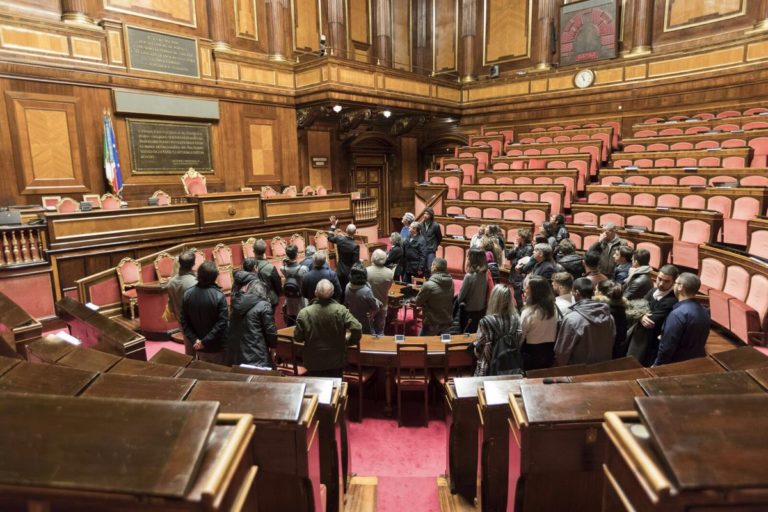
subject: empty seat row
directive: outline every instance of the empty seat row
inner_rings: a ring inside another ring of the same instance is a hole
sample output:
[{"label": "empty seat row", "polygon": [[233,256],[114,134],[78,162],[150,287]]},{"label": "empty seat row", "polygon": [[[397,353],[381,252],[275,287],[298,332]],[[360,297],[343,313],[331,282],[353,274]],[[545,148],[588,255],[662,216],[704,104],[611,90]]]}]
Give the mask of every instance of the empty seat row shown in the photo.
[{"label": "empty seat row", "polygon": [[589,164],[590,160],[589,155],[577,153],[577,154],[570,155],[566,158],[561,155],[542,155],[534,157],[501,157],[493,159],[492,164],[492,171],[497,171],[524,170],[528,171],[532,170],[551,169],[576,169],[578,173],[577,190],[582,191],[588,181]]},{"label": "empty seat row", "polygon": [[579,171],[575,169],[550,169],[546,170],[530,170],[524,173],[513,171],[494,170],[493,172],[482,172],[478,174],[478,184],[492,184],[501,185],[505,184],[524,185],[531,184],[538,185],[561,184],[565,187],[566,192],[566,196],[575,197],[575,192],[578,188]]},{"label": "empty seat row", "polygon": [[550,203],[534,202],[517,202],[513,203],[506,201],[470,201],[448,200],[444,202],[445,215],[462,216],[470,218],[494,219],[525,220],[532,222],[537,228],[550,217]]},{"label": "empty seat row", "polygon": [[[544,127],[534,127],[527,133],[557,132],[585,130],[591,130],[597,128],[607,128],[611,129],[611,136],[607,142],[609,147],[614,149],[618,148],[618,141],[621,130],[621,123],[618,121],[604,121],[600,122],[591,122],[571,124],[555,125]],[[520,134],[521,140],[524,135]]]},{"label": "empty seat row", "polygon": [[519,134],[519,142],[523,144],[532,143],[546,143],[557,142],[580,141],[594,139],[603,141],[601,160],[607,160],[610,148],[618,148],[618,135],[616,131],[613,127],[591,127],[549,132],[545,134],[534,132],[525,132]]},{"label": "empty seat row", "polygon": [[681,167],[690,166],[736,168],[747,167],[751,157],[750,148],[746,147],[737,148],[690,150],[658,151],[624,152],[618,152],[613,154],[612,168],[624,168],[629,166],[646,167]]},{"label": "empty seat row", "polygon": [[505,152],[506,156],[526,156],[549,155],[564,155],[580,153],[587,153],[591,155],[590,166],[590,174],[595,176],[600,165],[601,159],[601,155],[602,141],[595,140],[578,143],[570,141],[563,143],[546,143],[516,144],[505,146]]},{"label": "empty seat row", "polygon": [[491,157],[500,156],[502,153],[506,140],[504,134],[497,134],[493,135],[472,135],[469,139],[469,146],[485,147],[486,146],[491,148]]},{"label": "empty seat row", "polygon": [[551,213],[556,214],[562,213],[563,208],[570,208],[572,197],[566,193],[564,185],[503,185],[480,184],[476,185],[462,185],[460,195],[462,200],[514,201],[518,200],[530,202],[548,202],[551,206]]},{"label": "empty seat row", "polygon": [[705,120],[718,118],[719,119],[733,117],[756,115],[766,112],[768,112],[768,108],[762,107],[751,107],[742,111],[730,109],[715,113],[709,112],[703,112],[690,115],[673,115],[666,117],[654,117],[644,120],[643,123],[648,124],[662,123],[669,121],[684,121],[688,119],[696,119]]},{"label": "empty seat row", "polygon": [[713,186],[718,183],[732,183],[739,186],[768,186],[768,176],[765,172],[752,168],[740,168],[726,169],[705,167],[701,168],[695,167],[691,168],[665,168],[621,169],[605,168],[600,170],[600,185],[614,185],[622,183],[629,183],[639,185]]},{"label": "empty seat row", "polygon": [[768,127],[768,120],[753,115],[721,119],[717,118],[705,120],[693,119],[663,123],[635,124],[632,129],[634,137],[653,137],[657,136],[691,134],[714,132],[738,132],[756,129],[762,129]]}]

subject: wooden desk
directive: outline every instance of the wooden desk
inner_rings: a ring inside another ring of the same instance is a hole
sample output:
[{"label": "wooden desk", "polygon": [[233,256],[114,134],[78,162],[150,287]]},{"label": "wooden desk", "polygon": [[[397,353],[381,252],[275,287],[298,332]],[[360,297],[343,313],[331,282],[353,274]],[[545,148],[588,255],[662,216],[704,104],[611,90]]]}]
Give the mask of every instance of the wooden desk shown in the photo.
[{"label": "wooden desk", "polygon": [[[15,509],[97,511],[172,510],[185,511],[254,510],[253,486],[256,470],[246,448],[253,433],[252,419],[247,416],[216,416],[218,405],[212,402],[185,403],[87,398],[72,398],[1,393],[0,398],[0,428],[5,433],[0,439],[0,507]],[[30,458],[29,445],[35,446],[38,455]]]},{"label": "wooden desk", "polygon": [[685,396],[700,395],[731,395],[755,393],[765,393],[764,389],[744,371],[733,371],[735,372],[687,375],[639,379],[638,383],[647,396],[672,396],[681,395]]},{"label": "wooden desk", "polygon": [[0,356],[0,377],[1,377],[22,361],[19,359]]},{"label": "wooden desk", "polygon": [[732,182],[737,183],[746,178],[754,179],[761,181],[765,174],[756,168],[732,168],[690,167],[688,171],[681,167],[662,167],[658,168],[640,168],[636,170],[626,169],[604,168],[600,170],[600,184],[615,184],[615,182],[628,182],[640,185],[654,185],[658,179],[670,177],[676,180],[677,184],[681,185],[681,180],[689,181],[693,177],[700,177],[709,187],[719,182]]},{"label": "wooden desk", "polygon": [[0,391],[8,391],[41,394],[49,394],[67,396],[75,396],[82,392],[98,375],[98,373],[69,368],[62,366],[28,362],[22,361],[0,377]]},{"label": "wooden desk", "polygon": [[578,364],[532,370],[525,373],[528,378],[538,378],[568,376],[595,374],[642,368],[642,366],[634,357],[624,357],[622,358],[586,365],[587,364]]},{"label": "wooden desk", "polygon": [[256,428],[251,448],[255,464],[259,466],[259,475],[257,482],[258,510],[263,512],[308,511],[321,510],[320,485],[319,444],[315,439],[318,427],[317,411],[318,399],[316,395],[305,396],[306,385],[302,383],[263,383],[213,382],[197,382],[186,401],[219,401],[222,412],[251,414]]},{"label": "wooden desk", "polygon": [[729,371],[753,369],[768,366],[768,357],[760,351],[750,346],[745,346],[717,353],[710,354],[710,357]]},{"label": "wooden desk", "polygon": [[119,356],[129,357],[135,359],[146,360],[145,338],[126,327],[87,307],[78,301],[65,296],[56,305],[57,315],[66,322],[72,335],[80,340],[84,348],[93,348]]},{"label": "wooden desk", "polygon": [[201,229],[218,229],[229,224],[237,224],[239,228],[257,224],[262,217],[260,192],[220,192],[216,193],[209,193],[196,196],[187,196],[187,202],[198,207]]},{"label": "wooden desk", "polygon": [[242,382],[251,382],[252,375],[229,372],[223,372],[203,369],[183,368],[175,377],[194,379],[201,381],[219,381]]},{"label": "wooden desk", "polygon": [[65,341],[56,335],[46,335],[28,343],[26,348],[27,356],[27,360],[34,363],[41,363],[54,364],[60,359],[75,349],[76,346]]},{"label": "wooden desk", "polygon": [[181,367],[171,365],[140,361],[124,358],[110,369],[109,373],[128,375],[139,375],[159,377],[174,377],[181,371]]},{"label": "wooden desk", "polygon": [[653,377],[677,376],[682,375],[690,375],[706,373],[725,372],[726,370],[719,364],[709,357],[703,357],[659,366],[648,369]]},{"label": "wooden desk", "polygon": [[446,463],[446,474],[452,493],[458,493],[471,502],[476,496],[477,491],[478,459],[478,429],[480,420],[477,407],[478,403],[478,391],[486,381],[522,379],[520,375],[507,375],[503,376],[467,377],[454,378],[445,383],[446,421],[448,427]]},{"label": "wooden desk", "polygon": [[174,366],[185,368],[193,361],[193,357],[188,355],[177,352],[166,348],[161,348],[149,361],[149,362]]},{"label": "wooden desk", "polygon": [[627,511],[648,512],[652,511],[679,512],[695,510],[765,510],[768,506],[768,471],[764,462],[768,457],[768,445],[765,441],[765,433],[768,428],[768,395],[752,395],[643,397],[637,399],[638,413],[607,413],[605,427],[609,440],[604,469],[605,480],[602,510],[606,512]]},{"label": "wooden desk", "polygon": [[760,368],[747,370],[747,374],[753,379],[761,385],[763,389],[768,390],[768,367],[762,367]]},{"label": "wooden desk", "polygon": [[110,373],[100,375],[80,396],[91,397],[148,400],[158,400],[181,401],[188,395],[195,383],[194,379],[141,376]]},{"label": "wooden desk", "polygon": [[69,351],[55,362],[58,365],[88,371],[103,373],[107,371],[124,358],[93,349],[79,347],[75,347],[73,350]]},{"label": "wooden desk", "polygon": [[32,340],[36,339],[42,335],[42,324],[32,317],[12,300],[0,291],[0,323],[8,327],[12,332],[9,342],[13,344],[13,349],[24,358],[26,356],[25,344]]},{"label": "wooden desk", "polygon": [[557,510],[584,511],[600,510],[602,495],[602,466],[605,456],[607,440],[602,428],[603,414],[608,411],[633,410],[634,398],[643,394],[641,388],[633,381],[567,384],[521,384],[521,401],[510,395],[508,403],[514,419],[509,424],[514,434],[510,443],[510,472],[515,471],[512,452],[516,447],[512,440],[520,438],[520,457],[517,504],[516,510],[525,511]]},{"label": "wooden desk", "polygon": [[[664,121],[656,123],[637,123],[632,125],[632,131],[645,130],[662,130],[668,128],[678,128],[684,131],[689,128],[694,127],[707,127],[712,129],[716,126],[728,124],[734,124],[740,127],[743,123],[766,121],[766,117],[762,115],[749,115],[747,116],[739,116],[719,118],[703,119],[699,119],[694,117],[677,121]],[[732,134],[733,139],[738,137],[741,132],[727,132]]]},{"label": "wooden desk", "polygon": [[723,159],[733,157],[742,158],[743,162],[741,166],[747,166],[749,157],[752,150],[750,147],[738,147],[734,148],[721,148],[690,150],[659,150],[631,152],[612,152],[611,159],[613,163],[620,159],[625,159],[633,162],[640,159],[657,160],[663,158],[673,159],[684,158],[697,158],[714,157],[720,159],[720,165],[710,166],[711,167],[718,167],[722,165]]}]

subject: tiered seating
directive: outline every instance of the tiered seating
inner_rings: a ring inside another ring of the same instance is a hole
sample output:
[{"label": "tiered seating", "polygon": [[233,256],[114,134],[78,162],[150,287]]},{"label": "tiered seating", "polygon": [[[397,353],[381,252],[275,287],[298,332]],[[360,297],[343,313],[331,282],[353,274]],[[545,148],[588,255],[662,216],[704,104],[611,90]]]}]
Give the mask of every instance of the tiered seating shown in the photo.
[{"label": "tiered seating", "polygon": [[654,119],[635,124],[631,127],[635,137],[646,137],[672,135],[692,134],[717,131],[724,132],[757,129],[768,127],[768,118],[763,117],[766,113],[749,110],[751,114],[745,115],[740,115],[735,111],[737,115],[708,118],[704,118],[700,115],[691,117],[681,116],[675,116],[675,119],[664,120],[660,118],[653,118],[660,120],[653,122],[648,122]]},{"label": "tiered seating", "polygon": [[576,198],[576,191],[584,191],[584,188],[580,189],[577,188],[579,180],[579,171],[574,169],[548,169],[544,170],[529,170],[524,173],[517,171],[482,171],[478,173],[478,184],[495,184],[500,185],[504,184],[517,185],[541,185],[560,184],[565,185],[566,195],[570,197],[570,201]]},{"label": "tiered seating", "polygon": [[709,186],[719,183],[732,183],[743,186],[768,186],[768,176],[764,171],[751,168],[731,168],[727,169],[703,167],[688,167],[684,168],[675,167],[671,168],[626,168],[622,169],[610,168],[604,168],[600,170],[600,185],[611,185],[623,182],[641,185],[692,185]]},{"label": "tiered seating", "polygon": [[458,215],[471,218],[493,219],[526,220],[533,222],[536,226],[540,226],[544,221],[548,220],[551,212],[550,204],[542,202],[478,201],[448,200],[444,202],[445,214],[450,215]]},{"label": "tiered seating", "polygon": [[477,170],[487,168],[491,157],[492,151],[491,146],[457,146],[455,150],[455,158],[473,158],[477,159]]},{"label": "tiered seating", "polygon": [[469,145],[479,147],[487,146],[491,148],[491,156],[495,157],[503,155],[503,150],[505,143],[505,136],[502,134],[485,134],[483,135],[476,135],[470,136]]},{"label": "tiered seating", "polygon": [[[478,232],[481,225],[486,223],[476,219],[448,217],[436,216],[435,220],[439,223],[442,229],[444,237],[450,237],[456,239],[470,239]],[[506,240],[516,240],[518,230],[523,228],[534,229],[533,223],[525,220],[494,220],[493,223],[499,226],[503,230],[506,235]]]},{"label": "tiered seating", "polygon": [[751,148],[735,147],[736,148],[717,148],[682,150],[648,150],[637,152],[617,152],[612,155],[613,162],[612,167],[617,168],[622,168],[630,166],[645,167],[682,167],[689,166],[710,167],[743,168],[750,159]]},{"label": "tiered seating", "polygon": [[[627,241],[628,245],[638,249],[646,249],[651,253],[650,266],[657,268],[669,261],[674,239],[668,234],[635,229],[618,229],[618,236]],[[569,238],[574,244],[577,250],[585,251],[598,240],[602,231],[601,227],[594,225],[568,224]]]},{"label": "tiered seating", "polygon": [[759,217],[752,220],[748,221],[747,226],[748,238],[747,249],[748,255],[755,256],[768,260],[768,217]]},{"label": "tiered seating", "polygon": [[579,178],[577,185],[577,190],[583,190],[585,185],[588,180],[591,157],[588,153],[574,153],[576,154],[558,155],[548,155],[505,157],[492,158],[491,163],[491,168],[493,171],[541,169],[577,169]]},{"label": "tiered seating", "polygon": [[612,126],[595,126],[593,127],[572,125],[568,127],[551,127],[546,130],[543,128],[535,128],[528,132],[519,133],[518,137],[521,143],[531,143],[535,142],[542,143],[586,140],[591,139],[602,140],[604,144],[600,160],[605,161],[608,159],[609,149],[618,147],[618,134],[617,129]]},{"label": "tiered seating", "polygon": [[504,135],[504,144],[511,143],[514,139],[514,130],[512,127],[504,126],[495,126],[491,127],[487,126],[483,126],[480,132],[484,135]]},{"label": "tiered seating", "polygon": [[602,159],[604,141],[600,140],[590,139],[588,140],[583,140],[543,143],[519,143],[507,144],[504,152],[506,156],[523,156],[568,154],[577,153],[589,153],[592,157],[590,167],[590,174],[595,175]]},{"label": "tiered seating", "polygon": [[570,208],[571,198],[566,192],[564,185],[509,185],[505,184],[499,185],[484,184],[480,185],[462,185],[460,200],[513,200],[540,202],[549,202],[551,206],[551,212],[555,214],[562,213],[563,207]]}]

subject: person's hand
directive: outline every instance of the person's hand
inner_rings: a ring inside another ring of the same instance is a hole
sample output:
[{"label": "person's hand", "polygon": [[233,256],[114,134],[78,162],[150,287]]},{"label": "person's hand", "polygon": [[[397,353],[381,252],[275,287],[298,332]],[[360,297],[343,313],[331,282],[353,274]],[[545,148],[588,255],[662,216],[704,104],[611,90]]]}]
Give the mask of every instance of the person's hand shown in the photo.
[{"label": "person's hand", "polygon": [[198,350],[202,350],[204,347],[204,346],[201,340],[197,339],[199,340],[196,340],[193,346],[194,349],[200,351]]},{"label": "person's hand", "polygon": [[642,317],[640,321],[642,326],[649,329],[654,327],[655,323],[651,318],[652,317],[648,314],[647,314]]},{"label": "person's hand", "polygon": [[334,215],[333,214],[330,218],[330,222],[334,225],[337,224],[338,220],[336,216]]}]

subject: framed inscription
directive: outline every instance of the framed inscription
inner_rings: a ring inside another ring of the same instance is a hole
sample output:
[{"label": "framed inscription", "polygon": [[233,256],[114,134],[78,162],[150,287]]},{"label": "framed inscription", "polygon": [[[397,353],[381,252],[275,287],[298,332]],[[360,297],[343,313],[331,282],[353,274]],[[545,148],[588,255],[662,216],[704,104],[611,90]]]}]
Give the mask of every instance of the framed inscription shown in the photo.
[{"label": "framed inscription", "polygon": [[197,39],[185,37],[129,26],[126,29],[126,38],[128,50],[128,63],[130,69],[199,78],[198,50]]},{"label": "framed inscription", "polygon": [[617,53],[617,0],[587,0],[565,5],[560,8],[560,65],[562,66],[615,58]]},{"label": "framed inscription", "polygon": [[127,126],[133,173],[138,174],[179,174],[191,167],[202,173],[212,173],[211,128],[210,123],[151,121],[136,119],[127,119]]}]

